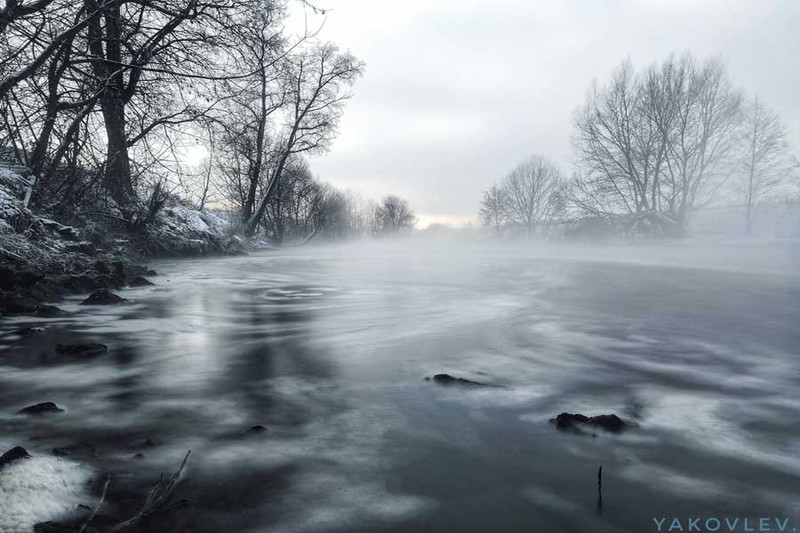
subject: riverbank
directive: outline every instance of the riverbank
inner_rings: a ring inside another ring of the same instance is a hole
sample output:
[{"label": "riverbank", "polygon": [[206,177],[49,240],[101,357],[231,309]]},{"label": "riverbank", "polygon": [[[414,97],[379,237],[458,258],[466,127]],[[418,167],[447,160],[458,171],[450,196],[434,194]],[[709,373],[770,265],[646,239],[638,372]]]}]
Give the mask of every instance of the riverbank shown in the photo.
[{"label": "riverbank", "polygon": [[53,316],[63,312],[52,304],[69,294],[86,293],[102,289],[116,289],[150,283],[146,276],[156,274],[145,266],[151,258],[236,254],[244,253],[244,242],[234,235],[227,221],[210,212],[196,210],[171,197],[145,225],[132,227],[110,214],[73,213],[68,216],[54,217],[50,213],[33,211],[24,205],[26,180],[8,169],[0,169],[0,315],[26,315]]}]

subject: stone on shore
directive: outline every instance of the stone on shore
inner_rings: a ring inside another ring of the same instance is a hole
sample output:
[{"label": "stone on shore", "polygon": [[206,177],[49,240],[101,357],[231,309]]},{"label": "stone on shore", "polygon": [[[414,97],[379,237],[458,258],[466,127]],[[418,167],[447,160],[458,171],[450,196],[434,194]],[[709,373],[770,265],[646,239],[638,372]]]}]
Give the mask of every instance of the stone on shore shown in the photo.
[{"label": "stone on shore", "polygon": [[129,287],[135,287],[152,286],[155,284],[146,278],[142,276],[135,276],[129,283]]},{"label": "stone on shore", "polygon": [[26,459],[31,457],[24,448],[20,446],[16,446],[3,454],[0,458],[0,468],[1,468],[17,460]]},{"label": "stone on shore", "polygon": [[80,304],[83,305],[112,305],[121,303],[126,300],[122,298],[108,289],[99,289],[94,292]]}]

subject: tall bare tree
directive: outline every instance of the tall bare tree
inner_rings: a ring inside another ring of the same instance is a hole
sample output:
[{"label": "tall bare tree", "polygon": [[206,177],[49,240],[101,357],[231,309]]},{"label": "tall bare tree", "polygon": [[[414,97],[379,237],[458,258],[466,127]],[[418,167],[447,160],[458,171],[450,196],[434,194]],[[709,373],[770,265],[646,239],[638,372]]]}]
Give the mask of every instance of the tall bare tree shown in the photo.
[{"label": "tall bare tree", "polygon": [[290,157],[297,154],[313,153],[327,150],[335,136],[339,119],[343,111],[344,104],[351,96],[346,90],[362,74],[363,64],[348,53],[340,53],[335,45],[328,43],[288,56],[282,80],[286,93],[285,116],[286,125],[283,131],[277,133],[270,173],[264,187],[262,196],[249,220],[245,224],[245,230],[248,235],[254,234],[262,220],[272,192],[277,185]]},{"label": "tall bare tree", "polygon": [[769,109],[756,95],[746,108],[743,122],[742,169],[742,189],[745,205],[745,226],[747,235],[751,235],[755,211],[758,204],[783,183],[784,183],[793,171],[793,162],[789,154],[788,131],[777,113]]},{"label": "tall bare tree", "polygon": [[731,85],[721,61],[713,59],[700,64],[689,53],[677,58],[672,56],[660,65],[653,65],[642,72],[636,72],[628,61],[614,71],[609,85],[593,84],[585,105],[576,115],[574,140],[580,169],[573,190],[576,205],[594,216],[656,213],[678,227],[685,227],[693,208],[708,202],[733,173],[742,99],[740,92]]}]

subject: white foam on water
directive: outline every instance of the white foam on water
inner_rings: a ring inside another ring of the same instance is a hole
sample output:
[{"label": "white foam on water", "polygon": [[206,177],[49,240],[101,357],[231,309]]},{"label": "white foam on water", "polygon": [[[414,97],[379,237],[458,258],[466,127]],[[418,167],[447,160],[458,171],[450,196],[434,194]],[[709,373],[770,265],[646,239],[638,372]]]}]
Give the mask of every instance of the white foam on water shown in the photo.
[{"label": "white foam on water", "polygon": [[0,469],[0,533],[32,533],[34,524],[41,522],[64,520],[75,514],[80,504],[93,505],[93,498],[88,494],[87,485],[92,473],[88,467],[56,457],[34,457],[16,461]]}]

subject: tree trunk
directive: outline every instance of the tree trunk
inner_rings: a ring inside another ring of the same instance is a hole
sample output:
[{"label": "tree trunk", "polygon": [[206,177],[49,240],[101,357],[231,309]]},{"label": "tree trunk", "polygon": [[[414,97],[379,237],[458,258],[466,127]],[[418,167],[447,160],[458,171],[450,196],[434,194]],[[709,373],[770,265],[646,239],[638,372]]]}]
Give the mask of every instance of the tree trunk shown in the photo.
[{"label": "tree trunk", "polygon": [[113,90],[109,90],[101,99],[101,106],[107,138],[107,159],[104,177],[104,185],[118,205],[123,211],[131,206],[135,198],[127,143],[125,117],[125,107],[122,95]]}]

